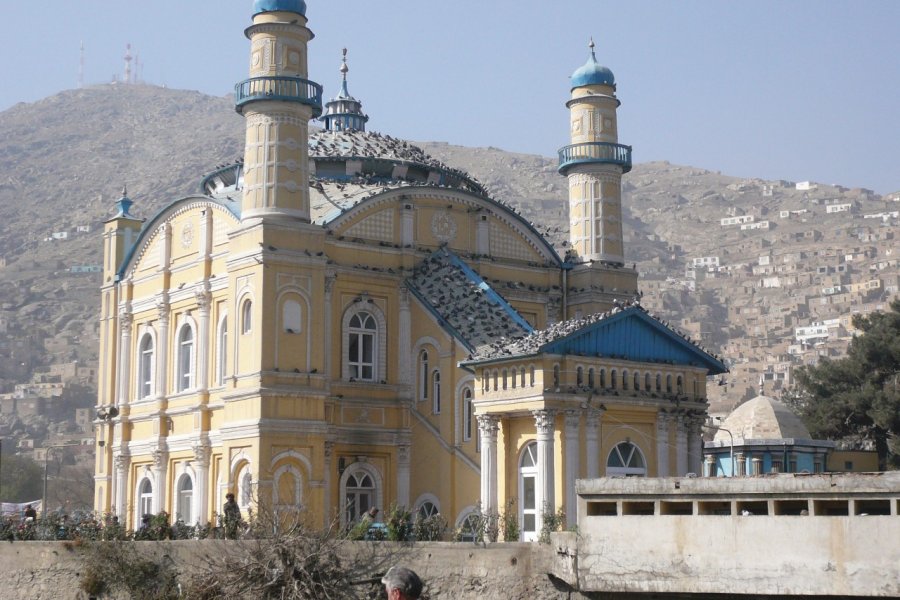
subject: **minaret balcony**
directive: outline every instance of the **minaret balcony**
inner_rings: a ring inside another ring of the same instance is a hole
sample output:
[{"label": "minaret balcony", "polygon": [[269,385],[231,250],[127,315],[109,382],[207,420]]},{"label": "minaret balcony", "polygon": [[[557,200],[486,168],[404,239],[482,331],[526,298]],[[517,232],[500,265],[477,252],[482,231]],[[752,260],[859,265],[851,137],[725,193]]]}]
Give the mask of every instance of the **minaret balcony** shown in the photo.
[{"label": "minaret balcony", "polygon": [[571,167],[581,164],[611,164],[621,166],[623,174],[629,172],[632,167],[632,150],[630,146],[606,142],[588,142],[565,146],[559,150],[559,161],[560,165],[558,171],[564,176]]},{"label": "minaret balcony", "polygon": [[313,109],[313,118],[319,117],[322,113],[322,97],[323,89],[321,85],[303,78],[282,76],[268,76],[266,77],[255,77],[239,83],[235,86],[235,107],[237,112],[242,113],[245,105],[258,101],[278,101],[291,102],[308,105]]}]

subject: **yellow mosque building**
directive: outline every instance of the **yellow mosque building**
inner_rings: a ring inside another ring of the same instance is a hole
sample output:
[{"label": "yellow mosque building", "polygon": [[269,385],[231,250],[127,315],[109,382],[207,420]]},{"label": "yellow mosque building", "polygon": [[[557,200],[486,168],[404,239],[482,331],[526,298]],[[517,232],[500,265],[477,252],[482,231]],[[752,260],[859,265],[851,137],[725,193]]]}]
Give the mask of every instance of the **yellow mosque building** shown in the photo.
[{"label": "yellow mosque building", "polygon": [[[569,180],[570,250],[563,256],[511,207],[491,198],[477,180],[430,157],[406,142],[366,130],[368,118],[348,89],[346,52],[339,95],[323,104],[321,86],[307,79],[307,50],[312,37],[303,0],[256,0],[246,35],[250,43],[250,77],[236,86],[235,103],[246,122],[245,159],[205,176],[200,194],[175,200],[146,221],[133,215],[133,203],[124,193],[105,229],[94,507],[136,528],[142,515],[162,511],[191,524],[211,521],[231,491],[244,509],[265,507],[280,515],[301,514],[323,526],[336,518],[349,525],[369,508],[400,504],[427,516],[438,511],[456,527],[478,509],[491,514],[513,505],[525,541],[536,538],[544,513],[562,508],[575,519],[574,479],[607,475],[670,476],[701,472],[707,377],[726,371],[723,363],[640,306],[636,271],[624,265],[621,177],[631,168],[631,148],[618,143],[616,86],[612,72],[591,57],[571,76],[570,144],[560,150],[560,173]],[[325,127],[309,132],[315,118]]]}]

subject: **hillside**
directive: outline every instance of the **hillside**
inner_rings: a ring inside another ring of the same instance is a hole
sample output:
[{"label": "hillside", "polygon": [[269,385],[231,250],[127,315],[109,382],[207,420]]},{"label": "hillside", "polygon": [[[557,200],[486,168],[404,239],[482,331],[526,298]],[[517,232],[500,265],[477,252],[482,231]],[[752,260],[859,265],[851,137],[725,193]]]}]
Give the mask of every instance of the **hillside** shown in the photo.
[{"label": "hillside", "polygon": [[[645,303],[735,362],[732,374],[715,390],[715,407],[727,407],[755,393],[760,374],[766,378],[769,393],[789,383],[791,369],[819,351],[840,352],[848,335],[846,324],[839,324],[825,345],[793,348],[795,328],[877,307],[897,288],[897,244],[891,229],[897,222],[898,199],[824,185],[798,191],[793,183],[739,179],[693,167],[653,163],[636,165],[625,181],[627,261],[638,263]],[[19,104],[0,115],[0,247],[0,393],[52,363],[77,361],[83,365],[96,365],[100,275],[90,270],[101,261],[100,229],[125,183],[135,204],[132,212],[148,218],[172,199],[196,192],[202,175],[242,154],[243,124],[229,99],[149,86],[109,85],[65,92],[33,104]],[[440,161],[473,173],[499,198],[513,204],[557,241],[565,239],[567,226],[566,181],[556,173],[556,159],[507,152],[494,148],[467,148],[426,141],[418,144]],[[739,217],[756,226],[722,225],[722,219]],[[827,207],[847,205],[838,213]]]}]

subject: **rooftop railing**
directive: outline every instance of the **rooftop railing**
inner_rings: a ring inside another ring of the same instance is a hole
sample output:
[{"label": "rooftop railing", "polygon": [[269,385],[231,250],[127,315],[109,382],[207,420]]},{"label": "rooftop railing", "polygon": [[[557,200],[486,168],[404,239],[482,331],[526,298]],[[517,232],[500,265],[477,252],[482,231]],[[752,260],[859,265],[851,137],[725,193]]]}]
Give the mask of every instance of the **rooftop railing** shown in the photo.
[{"label": "rooftop railing", "polygon": [[322,86],[314,82],[298,77],[275,76],[252,78],[239,83],[235,87],[235,104],[237,112],[242,112],[243,107],[247,104],[255,101],[272,100],[294,102],[307,105],[313,107],[313,118],[319,117],[322,113]]},{"label": "rooftop railing", "polygon": [[626,145],[604,142],[587,142],[565,146],[559,150],[559,172],[565,174],[566,170],[574,165],[588,163],[600,163],[622,165],[624,174],[632,169],[632,148]]}]

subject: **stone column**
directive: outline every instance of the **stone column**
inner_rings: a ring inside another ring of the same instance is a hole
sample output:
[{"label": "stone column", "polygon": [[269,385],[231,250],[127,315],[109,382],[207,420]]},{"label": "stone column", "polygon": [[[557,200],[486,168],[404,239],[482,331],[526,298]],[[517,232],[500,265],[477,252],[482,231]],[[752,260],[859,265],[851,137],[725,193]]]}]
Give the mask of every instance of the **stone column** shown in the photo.
[{"label": "stone column", "polygon": [[670,445],[669,442],[669,425],[671,421],[670,415],[661,410],[657,414],[657,467],[657,477],[667,477],[671,475],[670,469],[669,458]]},{"label": "stone column", "polygon": [[332,482],[332,463],[334,443],[329,441],[324,442],[323,461],[323,466],[324,470],[323,481],[323,531],[327,530],[331,522],[332,516],[331,494]]},{"label": "stone column", "polygon": [[687,431],[688,471],[695,473],[699,476],[702,475],[702,444],[701,429],[702,417],[695,415],[690,415],[687,421]]},{"label": "stone column", "polygon": [[586,456],[586,475],[588,479],[600,477],[600,448],[602,417],[605,409],[601,408],[599,409],[591,409],[587,414],[585,420]]},{"label": "stone column", "polygon": [[[166,485],[167,480],[168,454],[166,448],[161,446],[152,453],[154,464],[153,468],[154,480],[152,511],[155,515],[165,509],[165,500],[167,496]],[[172,514],[177,507],[177,498],[173,499]]]},{"label": "stone column", "polygon": [[539,515],[548,512],[555,512],[555,496],[554,449],[555,411],[549,410],[532,411],[535,421],[537,436],[538,474],[537,478],[538,490],[538,503]]},{"label": "stone column", "polygon": [[570,527],[576,524],[577,516],[577,495],[575,489],[575,481],[579,474],[580,466],[579,430],[581,419],[581,411],[565,411],[565,484],[564,491],[567,525]]},{"label": "stone column", "polygon": [[209,384],[209,368],[211,351],[215,344],[210,344],[210,316],[212,295],[208,289],[202,289],[195,294],[198,305],[198,313],[199,329],[196,354],[197,364],[197,378],[195,386],[199,394],[204,395],[208,392]]},{"label": "stone column", "polygon": [[398,446],[398,462],[397,471],[398,475],[397,486],[397,503],[401,506],[409,507],[410,499],[411,447],[408,443]]},{"label": "stone column", "polygon": [[329,378],[334,376],[332,369],[332,305],[333,291],[336,275],[333,271],[328,271],[325,275],[324,317],[324,330],[323,334],[324,338],[324,368],[325,372]]},{"label": "stone column", "polygon": [[130,371],[131,357],[133,350],[131,342],[132,338],[133,320],[132,314],[128,312],[123,312],[119,315],[120,333],[121,339],[119,357],[118,394],[117,404],[120,406],[127,404],[130,397],[130,388],[132,379]]},{"label": "stone column", "polygon": [[675,418],[675,424],[676,428],[675,432],[676,448],[676,469],[675,476],[684,476],[688,471],[688,454],[686,428],[687,428],[687,417],[683,414],[678,414]]},{"label": "stone column", "polygon": [[209,519],[209,501],[208,497],[209,481],[209,473],[211,449],[207,442],[203,441],[194,444],[192,449],[194,453],[196,478],[195,487],[196,489],[193,500],[195,517],[194,521],[202,525],[207,524]]},{"label": "stone column", "polygon": [[155,362],[155,394],[158,400],[165,398],[168,394],[167,384],[168,378],[168,361],[169,341],[170,307],[167,294],[164,293],[162,298],[156,305],[158,313],[158,323],[157,342]]},{"label": "stone column", "polygon": [[402,286],[399,291],[399,322],[398,345],[399,373],[399,381],[400,385],[409,386],[410,390],[410,400],[414,397],[416,392],[412,384],[414,380],[413,376],[416,366],[411,357],[411,327],[410,294],[408,288]]},{"label": "stone column", "polygon": [[115,486],[112,500],[115,514],[119,516],[120,524],[127,528],[128,526],[125,520],[127,516],[126,512],[127,492],[126,488],[127,484],[127,475],[130,462],[130,457],[126,454],[116,454],[113,459],[115,471]]},{"label": "stone column", "polygon": [[498,512],[498,442],[499,416],[486,414],[477,416],[478,427],[481,440],[481,496],[482,512],[486,514],[493,514]]}]

